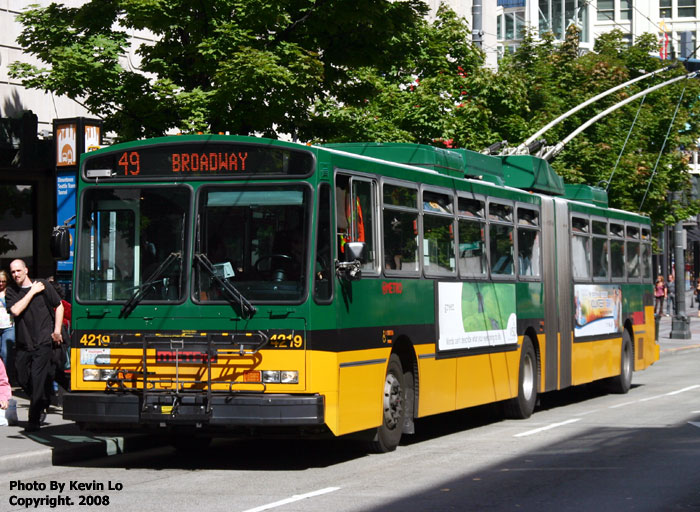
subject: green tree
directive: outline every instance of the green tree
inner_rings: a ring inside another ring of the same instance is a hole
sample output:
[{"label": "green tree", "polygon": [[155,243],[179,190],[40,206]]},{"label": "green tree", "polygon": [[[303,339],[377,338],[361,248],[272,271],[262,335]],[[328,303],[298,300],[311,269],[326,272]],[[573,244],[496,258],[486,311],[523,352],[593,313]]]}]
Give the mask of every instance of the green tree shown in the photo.
[{"label": "green tree", "polygon": [[466,21],[444,5],[439,8],[434,22],[423,20],[414,34],[412,46],[407,48],[404,59],[396,62],[389,71],[372,67],[363,67],[348,70],[349,81],[335,94],[319,98],[315,105],[309,130],[303,133],[309,138],[324,141],[340,142],[362,140],[410,142],[472,148],[479,148],[490,144],[499,137],[500,123],[508,123],[515,119],[525,99],[519,77],[509,73],[498,73],[484,67],[484,54],[471,44],[471,35]]},{"label": "green tree", "polygon": [[[106,130],[115,130],[123,139],[160,135],[173,128],[185,131],[229,131],[240,135],[258,132],[273,136],[278,132],[293,133],[306,124],[310,105],[320,97],[334,94],[348,81],[347,70],[368,65],[382,71],[400,61],[427,9],[420,0],[220,0],[207,2],[180,0],[93,0],[76,9],[54,3],[44,8],[34,6],[18,16],[24,27],[18,40],[24,50],[45,64],[12,63],[11,75],[22,80],[26,86],[65,95],[83,104],[93,114],[104,118]],[[130,49],[130,35],[144,29],[156,37]],[[131,54],[140,57],[139,69],[122,66],[122,56]]]},{"label": "green tree", "polygon": [[[699,110],[700,84],[695,80],[683,80],[660,89],[615,111],[598,121],[569,142],[563,151],[551,162],[556,171],[569,183],[583,183],[608,187],[610,206],[648,213],[656,225],[683,219],[698,212],[698,205],[692,201],[674,204],[668,201],[668,191],[690,192],[690,178],[687,172],[688,155],[678,148],[693,148],[700,132],[697,122]],[[520,110],[526,113],[520,126],[528,126],[527,131],[511,130],[502,134],[505,139],[519,142],[556,117],[595,95],[638,76],[667,65],[652,55],[658,50],[656,36],[646,33],[629,46],[624,40],[622,32],[617,30],[601,35],[597,40],[593,52],[583,53],[578,50],[576,32],[570,28],[566,42],[557,48],[547,36],[539,42],[530,34],[514,55],[503,58],[499,71],[519,75],[527,90],[528,104]],[[686,72],[681,66],[625,88],[581,110],[546,133],[545,138],[552,144],[561,140],[597,113],[630,96]]]}]

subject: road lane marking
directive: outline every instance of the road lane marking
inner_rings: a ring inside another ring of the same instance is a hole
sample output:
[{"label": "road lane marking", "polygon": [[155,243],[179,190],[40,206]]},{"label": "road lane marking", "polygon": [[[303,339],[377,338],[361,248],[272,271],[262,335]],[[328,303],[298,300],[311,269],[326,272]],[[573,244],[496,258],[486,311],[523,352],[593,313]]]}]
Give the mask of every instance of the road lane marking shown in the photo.
[{"label": "road lane marking", "polygon": [[700,385],[693,385],[679,390],[667,393],[666,396],[670,396],[682,393],[691,390],[698,388],[700,388]]},{"label": "road lane marking", "polygon": [[638,400],[639,403],[653,400],[660,398],[667,395],[657,395],[653,396],[644,398]]},{"label": "road lane marking", "polygon": [[260,512],[305,499],[333,492],[339,490],[341,487],[330,487],[310,492],[305,494],[297,495],[282,500],[243,511],[244,512]]},{"label": "road lane marking", "polygon": [[625,402],[620,404],[612,405],[614,406],[609,406],[609,409],[613,409],[629,405],[637,403],[639,401],[628,401],[630,402]]},{"label": "road lane marking", "polygon": [[610,409],[613,409],[633,404],[640,403],[668,396],[672,396],[676,395],[695,389],[700,388],[700,385],[693,385],[681,389],[666,393],[662,395],[657,395],[636,400],[626,402],[607,407]]},{"label": "road lane marking", "polygon": [[561,426],[569,424],[580,421],[582,418],[575,418],[577,419],[572,419],[557,423],[555,423],[542,427],[514,435],[514,437],[522,437],[532,435]]}]

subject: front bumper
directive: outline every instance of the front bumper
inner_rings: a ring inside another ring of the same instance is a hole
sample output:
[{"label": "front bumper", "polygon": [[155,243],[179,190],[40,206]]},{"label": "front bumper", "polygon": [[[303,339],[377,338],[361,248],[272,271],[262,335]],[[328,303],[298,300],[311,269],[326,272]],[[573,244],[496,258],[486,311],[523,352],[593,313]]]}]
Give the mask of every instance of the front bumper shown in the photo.
[{"label": "front bumper", "polygon": [[123,393],[76,393],[66,394],[63,399],[63,418],[77,422],[105,428],[119,425],[124,427],[173,426],[193,426],[200,427],[207,425],[214,427],[294,427],[315,426],[324,425],[324,399],[322,395],[260,394],[240,394],[212,395],[209,405],[205,394],[187,394],[178,396],[170,393],[131,394]]}]

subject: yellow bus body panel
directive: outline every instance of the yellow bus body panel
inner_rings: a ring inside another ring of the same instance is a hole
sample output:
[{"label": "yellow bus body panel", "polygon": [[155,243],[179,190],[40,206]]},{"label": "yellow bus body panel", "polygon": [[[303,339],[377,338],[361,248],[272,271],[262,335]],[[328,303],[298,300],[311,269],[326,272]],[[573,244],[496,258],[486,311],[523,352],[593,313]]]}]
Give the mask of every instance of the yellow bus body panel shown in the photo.
[{"label": "yellow bus body panel", "polygon": [[[457,379],[457,359],[451,358],[439,360],[434,357],[435,344],[416,346],[418,354],[419,380],[418,416],[422,417],[443,412],[454,410],[456,401],[455,386]],[[420,355],[429,355],[421,359]]]}]

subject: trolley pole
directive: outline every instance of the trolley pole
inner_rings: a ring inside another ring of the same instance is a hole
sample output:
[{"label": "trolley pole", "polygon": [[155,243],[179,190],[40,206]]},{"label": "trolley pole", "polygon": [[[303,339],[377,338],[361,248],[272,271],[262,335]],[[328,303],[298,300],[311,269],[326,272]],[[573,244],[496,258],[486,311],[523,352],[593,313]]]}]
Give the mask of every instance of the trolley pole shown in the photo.
[{"label": "trolley pole", "polygon": [[[674,248],[675,270],[675,291],[676,309],[675,314],[672,320],[672,327],[670,335],[671,339],[690,339],[691,335],[689,325],[689,319],[686,313],[685,284],[684,229],[682,221],[678,221],[674,227]],[[680,199],[681,192],[674,192],[674,199]]]}]

